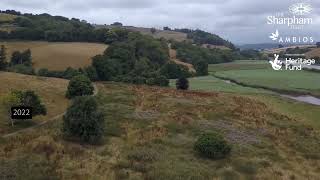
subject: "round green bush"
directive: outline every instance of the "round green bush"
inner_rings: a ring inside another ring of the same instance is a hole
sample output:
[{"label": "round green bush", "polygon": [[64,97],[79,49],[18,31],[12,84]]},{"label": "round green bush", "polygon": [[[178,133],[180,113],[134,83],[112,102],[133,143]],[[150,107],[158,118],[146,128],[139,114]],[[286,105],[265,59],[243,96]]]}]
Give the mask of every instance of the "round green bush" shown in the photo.
[{"label": "round green bush", "polygon": [[93,86],[91,81],[87,76],[83,75],[77,75],[79,76],[75,76],[70,80],[66,94],[66,97],[70,99],[75,98],[73,97],[81,96],[92,95],[94,92],[94,86]]},{"label": "round green bush", "polygon": [[176,89],[179,90],[188,90],[189,88],[189,82],[187,78],[179,78],[178,80],[177,78],[176,85]]},{"label": "round green bush", "polygon": [[96,143],[100,141],[104,133],[105,125],[104,113],[99,110],[97,101],[96,101],[95,97],[89,96],[82,96],[80,97],[76,97],[73,102],[71,106],[68,108],[66,113],[63,117],[63,122],[62,131],[65,137],[78,138],[85,142],[92,143]]},{"label": "round green bush", "polygon": [[194,146],[194,148],[201,156],[212,159],[221,159],[226,157],[231,151],[231,147],[224,139],[221,135],[214,133],[208,133],[201,135],[195,143]]}]

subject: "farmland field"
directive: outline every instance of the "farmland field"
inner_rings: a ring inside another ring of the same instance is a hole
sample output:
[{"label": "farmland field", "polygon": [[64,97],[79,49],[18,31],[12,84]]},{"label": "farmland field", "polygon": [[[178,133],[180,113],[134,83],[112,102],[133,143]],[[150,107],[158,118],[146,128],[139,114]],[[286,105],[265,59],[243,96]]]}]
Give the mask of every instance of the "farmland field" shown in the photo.
[{"label": "farmland field", "polygon": [[[65,92],[67,88],[68,82],[67,80],[51,78],[47,78],[32,76],[23,75],[14,73],[0,72],[0,84],[1,82],[0,91],[0,99],[8,94],[12,90],[32,90],[36,92],[42,98],[44,103],[47,107],[48,112],[47,116],[37,117],[34,119],[33,123],[36,123],[44,121],[64,112],[68,105],[68,101],[65,97]],[[12,131],[14,131],[18,129],[23,128],[18,126],[12,129],[0,103],[0,136],[5,133]]]},{"label": "farmland field", "polygon": [[80,43],[74,42],[70,43],[54,42],[29,41],[13,41],[11,42],[0,42],[0,45],[5,45],[7,49],[8,59],[9,59],[12,52],[17,50],[22,51],[28,49],[30,49],[32,53],[33,63],[33,67],[37,69],[43,68],[47,68],[50,70],[64,70],[68,67],[78,68],[85,67],[91,65],[91,58],[96,55],[103,53],[108,46],[104,44],[90,43]]},{"label": "farmland field", "polygon": [[[106,131],[104,140],[99,146],[81,145],[64,141],[60,135],[61,119],[27,133],[16,136],[12,142],[10,138],[0,141],[0,161],[11,169],[4,169],[0,167],[0,171],[4,176],[16,171],[18,176],[31,177],[41,177],[45,174],[51,177],[70,179],[145,179],[183,179],[192,177],[194,179],[206,179],[210,177],[221,178],[248,179],[265,178],[280,179],[284,177],[314,179],[319,176],[319,149],[317,145],[320,135],[317,127],[311,128],[301,120],[275,111],[271,107],[255,99],[222,93],[186,92],[179,92],[173,89],[128,85],[116,83],[100,83],[98,98],[99,104],[106,114]],[[193,144],[199,133],[217,131],[225,135],[233,147],[231,156],[224,160],[211,161],[199,157],[193,150]],[[28,162],[28,172],[24,166],[16,166],[16,162]],[[318,157],[312,159],[308,157]]]},{"label": "farmland field", "polygon": [[221,71],[216,73],[217,76],[234,80],[238,82],[243,83],[248,85],[264,87],[273,89],[278,90],[282,90],[295,93],[306,94],[312,94],[316,96],[320,96],[320,82],[319,73],[310,72],[306,71],[276,71],[269,69],[259,69],[255,70],[239,70]]},{"label": "farmland field", "polygon": [[[190,88],[191,90],[212,91],[225,92],[232,93],[245,94],[249,94],[254,93],[252,94],[261,93],[265,93],[272,94],[272,92],[270,91],[259,89],[247,87],[240,86],[233,83],[230,83],[217,78],[211,75],[208,76],[191,78],[189,80]],[[170,80],[170,86],[175,88],[175,84],[176,80]]]},{"label": "farmland field", "polygon": [[210,74],[220,71],[237,70],[242,70],[261,69],[266,69],[270,67],[269,63],[266,61],[260,60],[262,61],[246,60],[243,60],[239,61],[235,61],[231,63],[214,64],[210,64],[208,69]]}]

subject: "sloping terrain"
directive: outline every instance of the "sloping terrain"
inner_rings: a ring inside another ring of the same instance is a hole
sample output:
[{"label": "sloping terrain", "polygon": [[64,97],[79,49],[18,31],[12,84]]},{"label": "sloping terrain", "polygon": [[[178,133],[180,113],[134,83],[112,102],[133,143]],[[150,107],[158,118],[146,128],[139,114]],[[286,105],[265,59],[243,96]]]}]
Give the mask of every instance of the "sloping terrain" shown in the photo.
[{"label": "sloping terrain", "polygon": [[320,57],[320,48],[315,48],[310,51],[306,53],[306,56],[309,58]]},{"label": "sloping terrain", "polygon": [[[139,32],[145,35],[149,35],[154,37],[155,38],[164,38],[168,40],[172,39],[179,42],[184,41],[189,39],[187,39],[187,35],[186,33],[171,31],[165,30],[161,30],[157,29],[155,33],[153,33],[151,32],[151,28],[138,27],[130,26],[121,26],[121,28],[124,28],[133,31]],[[95,27],[100,28],[114,28],[119,26],[105,25],[98,25]]]},{"label": "sloping terrain", "polygon": [[[54,117],[59,114],[63,113],[67,107],[69,102],[65,97],[65,93],[67,89],[68,82],[67,80],[52,78],[48,78],[32,76],[25,75],[13,73],[4,72],[0,72],[0,99],[8,94],[12,90],[32,90],[36,92],[41,98],[46,106],[48,111],[47,116],[36,117],[32,122],[35,123],[42,122]],[[11,126],[2,107],[0,102],[0,136],[9,132],[12,132],[19,129],[33,124],[24,124],[20,126],[19,125],[13,128],[13,130]]]},{"label": "sloping terrain", "polygon": [[32,53],[33,63],[33,67],[37,69],[43,68],[47,68],[50,70],[64,70],[68,67],[78,68],[85,67],[91,65],[91,58],[96,55],[103,53],[108,46],[104,44],[92,43],[77,43],[79,42],[68,43],[58,42],[58,43],[38,41],[12,41],[8,42],[0,42],[0,45],[4,45],[7,49],[7,55],[8,61],[11,56],[12,52],[17,50],[22,51],[30,49]]},{"label": "sloping terrain", "polygon": [[301,48],[299,49],[313,48],[316,46],[314,45],[297,45],[293,46],[290,46],[281,48],[267,49],[264,51],[265,53],[270,54],[281,53],[279,52],[285,51],[290,48],[293,49],[297,47]]},{"label": "sloping terrain", "polygon": [[[63,140],[60,131],[62,121],[55,121],[36,130],[0,141],[0,175],[7,177],[30,179],[48,177],[60,179],[194,179],[200,180],[217,179],[317,179],[319,175],[319,148],[318,143],[320,139],[319,129],[306,124],[301,119],[277,112],[271,107],[257,100],[239,96],[213,92],[209,93],[190,91],[177,91],[173,89],[108,83],[98,85],[99,90],[98,99],[100,106],[106,114],[106,126],[105,139],[101,144],[93,146],[70,142]],[[226,159],[213,161],[201,158],[193,150],[193,144],[198,136],[204,132],[221,132],[233,146],[231,156]]]},{"label": "sloping terrain", "polygon": [[195,70],[193,65],[188,63],[186,63],[178,59],[177,60],[176,54],[176,50],[172,49],[170,49],[170,60],[176,63],[177,64],[183,65],[184,66],[188,68],[190,72],[196,72],[196,70]]}]

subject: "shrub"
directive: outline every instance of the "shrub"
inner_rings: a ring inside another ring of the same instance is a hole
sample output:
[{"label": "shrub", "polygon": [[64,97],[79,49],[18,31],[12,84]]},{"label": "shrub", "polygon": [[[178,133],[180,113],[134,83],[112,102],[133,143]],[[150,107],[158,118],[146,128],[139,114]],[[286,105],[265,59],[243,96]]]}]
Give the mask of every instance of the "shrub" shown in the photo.
[{"label": "shrub", "polygon": [[188,90],[189,88],[189,83],[188,79],[184,78],[179,78],[176,82],[176,88],[179,90]]},{"label": "shrub", "polygon": [[95,98],[90,96],[83,96],[75,98],[72,104],[68,109],[66,113],[63,118],[63,127],[62,131],[65,136],[69,136],[79,138],[84,142],[95,143],[99,141],[104,133],[104,114],[98,110],[98,105]]},{"label": "shrub", "polygon": [[195,143],[194,148],[201,156],[206,157],[212,159],[220,159],[226,157],[231,151],[231,146],[226,142],[222,136],[214,133],[206,133],[199,137],[199,138]]},{"label": "shrub", "polygon": [[20,65],[16,65],[9,67],[9,69],[8,70],[12,72],[18,73],[22,74],[33,75],[35,74],[34,70],[31,66],[27,66],[23,64],[18,64]]},{"label": "shrub", "polygon": [[160,86],[165,87],[169,86],[169,81],[166,77],[161,75],[157,75],[156,77],[147,79],[146,83],[149,85],[154,86]]},{"label": "shrub", "polygon": [[47,114],[47,110],[45,106],[42,102],[39,96],[33,91],[26,91],[22,92],[15,92],[19,94],[18,96],[20,97],[21,105],[29,107],[32,107],[32,112],[34,116],[39,115],[45,115]]},{"label": "shrub", "polygon": [[66,92],[66,97],[70,99],[74,97],[79,96],[92,95],[94,90],[92,83],[88,77],[84,75],[80,75],[73,77],[70,81],[68,87],[67,94]]}]

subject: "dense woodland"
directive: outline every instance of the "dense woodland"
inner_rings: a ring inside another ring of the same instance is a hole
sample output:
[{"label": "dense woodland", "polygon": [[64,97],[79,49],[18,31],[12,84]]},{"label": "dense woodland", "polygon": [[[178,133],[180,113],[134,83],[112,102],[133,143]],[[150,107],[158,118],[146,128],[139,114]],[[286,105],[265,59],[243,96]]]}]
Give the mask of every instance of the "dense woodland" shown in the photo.
[{"label": "dense woodland", "polygon": [[41,14],[37,15],[31,14],[22,14],[18,12],[11,10],[1,12],[14,15],[19,15],[12,21],[8,22],[2,21],[1,24],[9,23],[15,27],[11,32],[5,31],[0,31],[0,39],[11,39],[34,40],[59,41],[69,42],[74,41],[97,42],[104,42],[106,38],[107,34],[107,29],[96,29],[90,24],[85,21],[74,18],[70,19],[60,16],[52,16],[48,14]]}]

